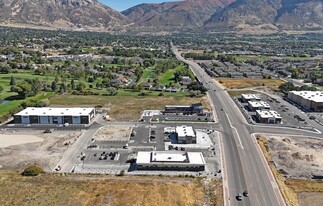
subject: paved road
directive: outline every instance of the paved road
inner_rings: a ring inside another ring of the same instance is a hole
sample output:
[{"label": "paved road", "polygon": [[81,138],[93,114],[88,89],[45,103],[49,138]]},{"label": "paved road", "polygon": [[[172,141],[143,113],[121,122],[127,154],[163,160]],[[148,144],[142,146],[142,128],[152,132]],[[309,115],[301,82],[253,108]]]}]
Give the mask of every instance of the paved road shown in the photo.
[{"label": "paved road", "polygon": [[99,128],[100,127],[93,127],[83,132],[83,134],[79,137],[75,143],[70,146],[65,152],[63,156],[63,157],[58,164],[60,167],[61,165],[61,171],[59,172],[71,172],[71,171],[76,163],[80,162],[80,151],[84,148],[86,148],[89,143],[96,133]]},{"label": "paved road", "polygon": [[[208,76],[199,65],[191,61],[186,60],[180,56],[175,47],[173,47],[173,51],[178,59],[190,65],[190,67],[197,77],[209,90],[209,94],[212,102],[215,106],[219,121],[219,128],[223,135],[224,157],[227,179],[224,179],[224,188],[225,196],[227,193],[229,197],[225,197],[225,203],[231,205],[252,205],[271,206],[286,205],[282,199],[276,183],[275,182],[270,171],[262,158],[258,148],[250,133],[251,127],[246,122],[244,118],[235,104],[225,91]],[[241,201],[237,201],[235,198],[238,192],[242,193],[244,190],[248,190],[250,194],[249,198],[245,198]]]}]

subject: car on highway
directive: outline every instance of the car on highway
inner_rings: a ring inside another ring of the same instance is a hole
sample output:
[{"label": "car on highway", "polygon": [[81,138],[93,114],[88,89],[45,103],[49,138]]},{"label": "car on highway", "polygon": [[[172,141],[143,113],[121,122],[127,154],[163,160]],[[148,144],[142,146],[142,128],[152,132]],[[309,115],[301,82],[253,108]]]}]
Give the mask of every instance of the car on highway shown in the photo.
[{"label": "car on highway", "polygon": [[237,200],[240,201],[242,200],[242,196],[241,193],[238,193],[238,195],[236,197]]},{"label": "car on highway", "polygon": [[248,191],[244,191],[243,194],[245,197],[248,197],[249,193],[248,195]]},{"label": "car on highway", "polygon": [[316,119],[315,116],[310,116],[309,119],[311,120],[315,120]]}]

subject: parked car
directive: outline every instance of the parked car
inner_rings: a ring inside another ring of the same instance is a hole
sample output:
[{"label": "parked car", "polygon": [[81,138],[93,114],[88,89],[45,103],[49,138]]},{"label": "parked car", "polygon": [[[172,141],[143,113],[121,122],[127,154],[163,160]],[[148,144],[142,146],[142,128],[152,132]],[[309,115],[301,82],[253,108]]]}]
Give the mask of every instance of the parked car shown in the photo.
[{"label": "parked car", "polygon": [[43,132],[46,133],[51,133],[53,132],[49,129],[47,129]]},{"label": "parked car", "polygon": [[238,195],[236,197],[237,200],[240,201],[242,200],[242,196],[241,193],[238,193]]}]

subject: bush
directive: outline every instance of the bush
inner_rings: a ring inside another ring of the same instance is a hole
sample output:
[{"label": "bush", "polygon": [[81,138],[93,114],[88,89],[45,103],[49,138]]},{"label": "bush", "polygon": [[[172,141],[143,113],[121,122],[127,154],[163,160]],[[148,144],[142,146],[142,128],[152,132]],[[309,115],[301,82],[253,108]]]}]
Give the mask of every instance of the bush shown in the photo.
[{"label": "bush", "polygon": [[142,92],[137,95],[139,96],[149,96],[149,94],[144,92]]},{"label": "bush", "polygon": [[164,93],[159,93],[158,96],[164,96]]},{"label": "bush", "polygon": [[123,170],[116,176],[125,176],[125,170]]},{"label": "bush", "polygon": [[37,176],[45,172],[38,166],[34,165],[35,166],[29,166],[26,168],[24,170],[21,174],[21,175],[26,176]]}]

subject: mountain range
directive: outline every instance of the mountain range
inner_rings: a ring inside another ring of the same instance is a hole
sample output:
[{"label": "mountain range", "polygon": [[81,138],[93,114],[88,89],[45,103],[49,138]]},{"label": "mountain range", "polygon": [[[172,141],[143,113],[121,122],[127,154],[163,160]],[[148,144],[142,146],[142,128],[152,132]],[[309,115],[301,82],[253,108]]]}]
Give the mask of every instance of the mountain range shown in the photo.
[{"label": "mountain range", "polygon": [[110,30],[118,29],[132,22],[127,17],[109,7],[102,4],[95,0],[0,0],[0,22],[9,25],[16,25],[39,26],[43,27],[68,29],[99,30]]},{"label": "mountain range", "polygon": [[299,30],[304,31],[323,30],[323,0],[192,0],[168,2],[159,4],[141,4],[128,9],[120,13],[105,5],[95,0],[0,0],[0,24],[10,26],[38,27],[59,29],[80,30],[111,31],[134,31],[157,32],[164,31],[173,32],[188,31],[211,32],[220,32],[224,31],[254,33],[258,33],[262,31],[275,32],[287,30]]}]

